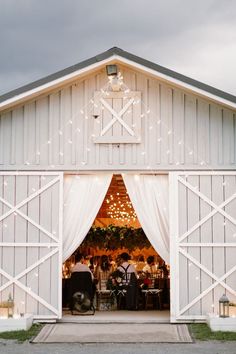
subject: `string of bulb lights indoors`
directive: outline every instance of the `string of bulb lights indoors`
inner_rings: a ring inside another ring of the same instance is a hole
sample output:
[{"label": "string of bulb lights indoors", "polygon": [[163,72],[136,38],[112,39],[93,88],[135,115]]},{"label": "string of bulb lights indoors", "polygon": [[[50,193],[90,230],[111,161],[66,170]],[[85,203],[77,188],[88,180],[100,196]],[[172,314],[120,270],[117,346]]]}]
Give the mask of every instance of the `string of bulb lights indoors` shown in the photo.
[{"label": "string of bulb lights indoors", "polygon": [[137,217],[137,216],[133,208],[131,201],[130,202],[127,194],[126,199],[128,200],[123,200],[119,197],[119,193],[117,193],[116,196],[116,201],[114,201],[114,199],[113,195],[110,195],[110,199],[106,198],[106,203],[108,204],[107,209],[108,207],[107,213],[109,218],[122,221],[125,222],[130,222],[131,220],[135,221]]}]

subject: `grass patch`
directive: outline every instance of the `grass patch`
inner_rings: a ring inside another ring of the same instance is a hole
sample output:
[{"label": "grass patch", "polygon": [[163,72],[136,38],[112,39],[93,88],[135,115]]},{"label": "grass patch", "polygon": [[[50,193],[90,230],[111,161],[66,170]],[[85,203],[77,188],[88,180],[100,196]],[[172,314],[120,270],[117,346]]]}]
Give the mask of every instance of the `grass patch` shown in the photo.
[{"label": "grass patch", "polygon": [[210,340],[232,341],[236,341],[236,332],[224,332],[220,331],[212,332],[210,328],[209,328],[207,324],[191,324],[189,325],[190,331],[194,339],[205,341]]},{"label": "grass patch", "polygon": [[27,340],[29,340],[33,337],[37,335],[37,334],[43,326],[43,324],[33,324],[33,325],[28,331],[22,330],[5,332],[1,332],[0,334],[0,338],[6,339],[9,340],[16,340],[19,342],[23,342]]}]

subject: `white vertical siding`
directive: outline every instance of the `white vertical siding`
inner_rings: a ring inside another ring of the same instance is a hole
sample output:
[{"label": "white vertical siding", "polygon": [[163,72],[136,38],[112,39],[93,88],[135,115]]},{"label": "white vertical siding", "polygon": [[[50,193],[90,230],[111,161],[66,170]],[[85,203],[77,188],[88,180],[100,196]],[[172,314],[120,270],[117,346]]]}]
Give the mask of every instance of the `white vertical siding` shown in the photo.
[{"label": "white vertical siding", "polygon": [[[155,170],[168,169],[234,169],[236,162],[236,142],[235,112],[216,104],[147,76],[123,67],[121,68],[125,85],[133,91],[141,91],[141,143],[135,144],[97,144],[93,142],[94,124],[94,93],[107,86],[107,77],[103,72],[99,72],[49,95],[28,103],[23,106],[2,114],[0,120],[0,169],[41,169],[88,170],[119,169],[136,170],[148,169]],[[99,118],[103,126],[111,120],[111,113],[104,109]],[[127,111],[123,117],[126,123],[130,125],[134,124],[134,116]],[[114,134],[123,129],[117,121],[109,133]],[[117,100],[115,109],[119,111],[120,106]]]}]

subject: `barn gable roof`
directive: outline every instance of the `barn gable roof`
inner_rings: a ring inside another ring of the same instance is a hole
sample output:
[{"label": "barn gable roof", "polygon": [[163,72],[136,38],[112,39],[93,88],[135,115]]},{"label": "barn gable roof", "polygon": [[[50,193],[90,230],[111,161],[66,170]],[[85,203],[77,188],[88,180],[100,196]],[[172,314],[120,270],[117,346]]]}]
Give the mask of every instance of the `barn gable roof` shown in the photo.
[{"label": "barn gable roof", "polygon": [[173,83],[178,86],[183,87],[191,91],[207,97],[217,102],[222,103],[232,108],[236,108],[236,96],[230,94],[218,89],[193,79],[169,69],[132,54],[117,47],[114,47],[100,54],[74,65],[50,75],[9,92],[0,96],[0,110],[35,96],[40,93],[53,88],[78,76],[90,70],[95,69],[110,62],[120,62],[147,72],[168,82]]}]

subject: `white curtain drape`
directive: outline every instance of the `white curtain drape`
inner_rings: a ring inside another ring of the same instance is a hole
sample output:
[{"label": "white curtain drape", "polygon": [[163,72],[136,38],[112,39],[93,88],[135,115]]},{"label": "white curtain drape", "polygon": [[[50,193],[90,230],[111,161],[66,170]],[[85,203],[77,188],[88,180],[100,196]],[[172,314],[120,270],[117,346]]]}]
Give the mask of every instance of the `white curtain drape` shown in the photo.
[{"label": "white curtain drape", "polygon": [[140,223],[146,235],[154,248],[167,264],[169,262],[169,239],[168,204],[169,193],[168,192],[168,175],[123,175],[123,176],[126,187],[130,198]]},{"label": "white curtain drape", "polygon": [[97,176],[93,175],[69,175],[65,177],[64,184],[64,216],[63,239],[63,260],[66,260],[76,249],[82,242],[89,230],[102,204],[111,181],[112,174],[106,174]]}]

